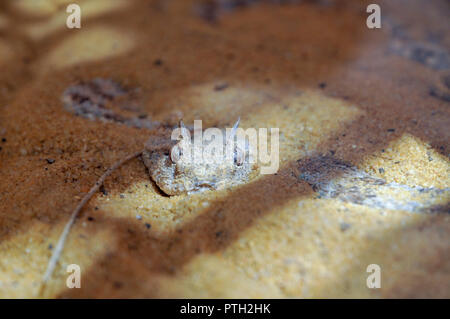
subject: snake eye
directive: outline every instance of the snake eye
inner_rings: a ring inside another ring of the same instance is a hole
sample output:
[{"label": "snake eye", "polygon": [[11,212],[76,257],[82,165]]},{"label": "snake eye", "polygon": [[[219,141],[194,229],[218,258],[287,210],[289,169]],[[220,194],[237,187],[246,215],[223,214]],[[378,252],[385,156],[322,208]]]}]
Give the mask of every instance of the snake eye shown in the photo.
[{"label": "snake eye", "polygon": [[177,162],[178,162],[183,154],[183,151],[181,147],[182,146],[176,145],[171,149],[170,157],[172,162],[176,163]]},{"label": "snake eye", "polygon": [[241,166],[244,162],[245,158],[245,155],[243,151],[238,147],[236,147],[234,155],[234,162],[237,166]]}]

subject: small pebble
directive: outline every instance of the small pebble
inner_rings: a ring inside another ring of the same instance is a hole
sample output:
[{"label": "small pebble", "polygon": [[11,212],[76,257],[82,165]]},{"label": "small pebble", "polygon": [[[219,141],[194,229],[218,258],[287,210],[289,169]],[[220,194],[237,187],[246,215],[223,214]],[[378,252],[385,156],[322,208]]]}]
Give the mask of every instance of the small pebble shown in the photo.
[{"label": "small pebble", "polygon": [[340,230],[344,232],[345,231],[351,227],[351,224],[343,222],[341,223],[340,224]]},{"label": "small pebble", "polygon": [[214,90],[216,91],[220,91],[225,89],[228,88],[229,84],[228,86],[228,83],[223,83],[215,85]]},{"label": "small pebble", "polygon": [[147,223],[145,225],[147,229],[150,229],[151,228],[151,224]]},{"label": "small pebble", "polygon": [[385,172],[384,168],[379,168],[379,173],[382,174]]},{"label": "small pebble", "polygon": [[48,158],[50,159],[46,159],[47,163],[49,164],[53,164],[55,161],[56,160],[52,159]]},{"label": "small pebble", "polygon": [[142,216],[140,215],[136,215],[136,219],[141,220],[142,218]]}]

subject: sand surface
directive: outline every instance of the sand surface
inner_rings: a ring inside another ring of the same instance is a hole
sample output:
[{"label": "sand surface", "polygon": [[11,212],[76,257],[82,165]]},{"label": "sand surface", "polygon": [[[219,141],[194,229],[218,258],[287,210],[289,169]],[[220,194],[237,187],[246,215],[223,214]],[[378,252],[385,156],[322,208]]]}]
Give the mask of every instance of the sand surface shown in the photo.
[{"label": "sand surface", "polygon": [[[141,148],[159,128],[133,126],[113,121],[91,120],[68,111],[60,98],[68,87],[97,78],[111,79],[131,93],[107,106],[123,115],[140,117],[149,123],[175,124],[181,117],[190,126],[195,118],[203,120],[204,127],[230,127],[240,115],[242,128],[280,128],[280,168],[276,175],[260,175],[243,185],[226,190],[167,197],[156,188],[141,160],[132,160],[107,179],[104,189],[89,202],[71,232],[59,264],[44,296],[50,298],[114,298],[118,297],[173,298],[349,298],[450,297],[450,161],[450,39],[447,1],[382,1],[382,29],[368,30],[365,1],[301,1],[291,4],[261,3],[245,6],[219,6],[199,0],[182,1],[78,0],[82,10],[82,29],[67,29],[65,7],[70,1],[2,1],[0,5],[0,297],[33,298],[57,240],[73,209],[99,176],[117,160]],[[378,263],[382,273],[381,289],[368,289],[366,266]],[[66,288],[67,265],[80,265],[82,289]],[[338,196],[331,188],[339,188]]]}]

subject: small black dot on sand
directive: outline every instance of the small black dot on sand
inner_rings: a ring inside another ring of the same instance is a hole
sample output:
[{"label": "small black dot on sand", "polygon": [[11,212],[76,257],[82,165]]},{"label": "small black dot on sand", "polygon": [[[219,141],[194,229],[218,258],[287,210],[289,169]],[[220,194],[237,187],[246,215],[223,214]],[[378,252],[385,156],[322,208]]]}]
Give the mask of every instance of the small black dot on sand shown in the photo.
[{"label": "small black dot on sand", "polygon": [[224,90],[229,87],[228,83],[222,83],[215,85],[214,90],[216,91],[220,91]]},{"label": "small black dot on sand", "polygon": [[323,89],[326,88],[327,84],[324,82],[322,82],[318,84],[319,88]]},{"label": "small black dot on sand", "polygon": [[46,160],[48,164],[52,164],[56,161],[53,159],[49,158],[47,159]]},{"label": "small black dot on sand", "polygon": [[160,59],[156,59],[153,63],[155,66],[159,66],[163,64],[163,61]]},{"label": "small black dot on sand", "polygon": [[6,138],[2,138],[1,140],[2,142],[6,142],[8,140]]},{"label": "small black dot on sand", "polygon": [[146,222],[145,226],[148,230],[149,229],[151,228],[151,224],[147,223]]},{"label": "small black dot on sand", "polygon": [[114,288],[119,289],[123,287],[123,283],[121,282],[116,281],[116,282],[113,283]]},{"label": "small black dot on sand", "polygon": [[107,196],[108,194],[108,193],[103,185],[99,187],[101,188],[99,189],[101,193],[102,191],[103,195]]}]

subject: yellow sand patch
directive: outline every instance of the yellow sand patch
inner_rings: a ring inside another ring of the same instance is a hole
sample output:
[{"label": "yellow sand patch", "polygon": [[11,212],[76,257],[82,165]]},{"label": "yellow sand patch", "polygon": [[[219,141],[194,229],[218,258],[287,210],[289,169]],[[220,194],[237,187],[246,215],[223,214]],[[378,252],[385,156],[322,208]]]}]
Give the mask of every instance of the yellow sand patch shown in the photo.
[{"label": "yellow sand patch", "polygon": [[[69,15],[64,8],[60,10],[48,20],[43,22],[34,23],[27,26],[25,28],[26,33],[35,41],[39,41],[57,31],[63,30],[67,28],[66,24],[66,20]],[[121,0],[96,0],[94,1],[84,1],[79,3],[81,10],[81,28],[83,28],[83,22],[87,19],[94,18],[100,15],[116,11],[122,9],[128,5],[131,1]]]},{"label": "yellow sand patch", "polygon": [[442,188],[450,187],[450,164],[447,158],[438,153],[428,144],[416,137],[409,134],[404,134],[398,139],[390,143],[383,151],[379,151],[366,157],[360,166],[365,170],[390,182],[395,182],[411,186],[433,187]]},{"label": "yellow sand patch", "polygon": [[57,10],[63,6],[73,2],[69,0],[14,0],[16,1],[11,1],[11,5],[16,9],[20,11],[25,14],[37,17],[44,17],[53,14]]},{"label": "yellow sand patch", "polygon": [[75,30],[73,34],[69,36],[52,50],[48,55],[44,57],[40,64],[41,70],[44,71],[49,68],[51,69],[56,68],[60,69],[81,63],[96,61],[123,54],[133,48],[134,42],[132,35],[128,34],[121,30],[117,30],[104,26],[100,26],[87,29]]},{"label": "yellow sand patch", "polygon": [[[401,253],[408,247],[408,240],[404,239],[402,233],[406,232],[410,238],[418,228],[431,233],[442,227],[443,221],[429,222],[427,216],[393,211],[388,214],[372,209],[331,200],[300,199],[292,201],[274,214],[269,214],[259,219],[249,228],[240,234],[239,238],[220,253],[199,255],[188,263],[180,272],[173,276],[163,276],[158,279],[160,284],[159,297],[183,297],[201,298],[213,295],[225,298],[242,296],[254,298],[275,297],[309,298],[329,296],[370,298],[388,296],[391,292],[375,291],[367,288],[366,281],[368,274],[365,270],[369,264],[376,263],[382,267],[384,287],[393,287],[395,283],[390,278],[402,278],[401,273],[411,265],[421,263],[423,268],[432,267],[434,263],[444,262],[439,258],[440,254],[448,245],[430,245],[440,236],[438,231],[428,239],[414,246],[415,250],[410,254]],[[416,280],[423,284],[428,280],[426,275],[418,272]],[[430,260],[422,260],[420,255],[426,253]],[[392,267],[398,263],[400,267]],[[443,277],[444,273],[436,275]]]},{"label": "yellow sand patch", "polygon": [[342,124],[351,122],[363,112],[355,106],[342,100],[324,96],[318,92],[306,90],[297,95],[284,95],[278,101],[266,103],[260,106],[257,111],[251,113],[244,117],[244,122],[247,126],[254,127],[280,128],[280,166],[289,161],[296,160],[308,155],[316,149],[318,144],[328,139],[341,128]]},{"label": "yellow sand patch", "polygon": [[224,258],[217,254],[212,255],[202,255],[197,257],[191,262],[179,273],[175,276],[162,276],[157,279],[160,285],[158,297],[167,298],[210,298],[211,294],[219,298],[282,298],[283,296],[275,285],[268,285],[257,278],[250,278],[244,271],[240,270]]},{"label": "yellow sand patch", "polygon": [[[35,298],[49,259],[67,219],[62,219],[58,226],[53,226],[49,230],[49,225],[41,222],[35,222],[27,227],[27,231],[0,243],[0,298]],[[115,238],[109,229],[93,228],[93,225],[80,221],[72,231],[61,259],[56,268],[52,279],[45,292],[45,296],[51,296],[67,289],[66,280],[70,274],[66,272],[67,266],[71,264],[80,265],[82,277],[86,270],[96,262],[95,256],[103,256],[115,242]],[[46,251],[46,254],[35,254],[39,252]],[[42,233],[49,234],[43,238]]]},{"label": "yellow sand patch", "polygon": [[133,220],[139,219],[143,225],[147,223],[151,224],[152,233],[160,237],[169,235],[176,229],[193,220],[213,203],[226,197],[230,190],[216,191],[189,195],[171,196],[173,197],[162,196],[157,192],[149,176],[148,182],[139,183],[129,187],[126,191],[121,194],[113,194],[98,197],[96,206],[112,215],[116,218],[129,218]]}]

